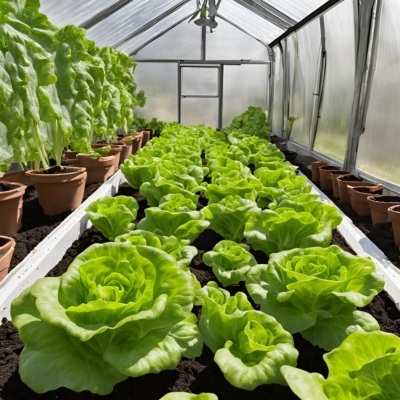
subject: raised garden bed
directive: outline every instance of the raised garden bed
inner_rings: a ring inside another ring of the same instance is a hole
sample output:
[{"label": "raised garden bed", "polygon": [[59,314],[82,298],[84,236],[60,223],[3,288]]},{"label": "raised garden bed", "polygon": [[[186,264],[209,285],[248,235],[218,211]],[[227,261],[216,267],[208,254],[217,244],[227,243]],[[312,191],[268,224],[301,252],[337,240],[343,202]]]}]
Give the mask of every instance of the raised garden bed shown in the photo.
[{"label": "raised garden bed", "polygon": [[[277,385],[263,385],[251,392],[238,389],[232,386],[226,381],[217,365],[213,362],[214,354],[204,345],[202,356],[191,360],[183,358],[177,367],[171,371],[164,371],[157,375],[152,374],[137,378],[129,378],[116,386],[111,394],[100,398],[144,398],[148,400],[158,400],[165,394],[172,391],[187,391],[195,393],[208,392],[213,392],[221,399],[230,399],[239,398],[256,400],[269,398],[274,399],[297,399],[288,387]],[[10,322],[3,321],[0,331],[0,340],[2,344],[0,352],[0,378],[1,398],[5,400],[20,399],[80,399],[99,398],[101,397],[88,392],[76,393],[64,388],[41,395],[36,394],[20,381],[18,370],[18,357],[23,347],[22,343],[16,330]],[[387,293],[383,291],[363,310],[373,315],[381,325],[381,330],[400,336],[400,314],[395,305],[389,298]],[[192,244],[198,248],[199,254],[193,260],[190,268],[202,285],[216,279],[211,269],[203,264],[201,257],[203,253],[212,249],[222,238],[211,230],[205,230]],[[318,372],[326,376],[327,370],[322,358],[325,351],[312,345],[298,334],[294,334],[294,338],[296,347],[300,353],[298,360],[298,367],[311,372]],[[93,243],[102,243],[108,241],[94,228],[90,228],[69,248],[61,261],[49,272],[47,276],[59,276],[64,273],[74,258]],[[138,202],[140,207],[137,218],[137,222],[144,217],[144,211],[147,206],[146,199],[128,185],[124,184],[119,188],[119,194],[133,196]],[[339,233],[334,231],[332,242],[347,251],[354,253]],[[247,292],[243,283],[227,287],[231,294],[241,291]],[[259,263],[267,263],[267,258],[263,252],[253,252],[253,254]],[[198,204],[199,209],[205,205],[207,199],[201,198]],[[200,317],[201,309],[196,306],[194,312]]]}]

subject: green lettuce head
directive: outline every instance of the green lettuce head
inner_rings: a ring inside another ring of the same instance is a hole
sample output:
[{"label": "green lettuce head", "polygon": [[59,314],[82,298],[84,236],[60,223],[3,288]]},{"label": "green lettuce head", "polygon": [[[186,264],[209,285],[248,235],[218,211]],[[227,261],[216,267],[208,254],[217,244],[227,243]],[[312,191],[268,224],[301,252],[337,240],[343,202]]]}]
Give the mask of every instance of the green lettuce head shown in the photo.
[{"label": "green lettuce head", "polygon": [[262,311],[275,317],[284,328],[293,334],[298,332],[313,344],[328,350],[335,348],[351,333],[357,331],[372,331],[379,330],[379,324],[371,315],[356,309],[367,305],[384,287],[384,279],[379,275],[375,273],[375,265],[372,260],[352,255],[335,246],[331,246],[327,248],[319,248],[295,249],[270,255],[269,265],[258,265],[250,270],[246,278],[246,286],[253,300],[260,305]]},{"label": "green lettuce head", "polygon": [[298,355],[298,351],[293,346],[293,338],[274,318],[252,308],[244,293],[240,292],[230,298],[229,292],[219,288],[215,282],[210,282],[202,289],[203,295],[202,315],[200,323],[200,330],[204,338],[204,342],[215,354],[214,360],[217,364],[230,384],[241,389],[254,390],[258,385],[275,383],[286,384],[284,379],[280,372],[280,368],[284,365],[295,366]]},{"label": "green lettuce head", "polygon": [[65,274],[58,278],[46,278],[40,279],[13,301],[11,308],[12,319],[26,345],[20,356],[20,374],[22,381],[37,393],[43,393],[61,387],[65,387],[78,392],[86,390],[102,395],[110,393],[115,385],[130,376],[135,377],[175,368],[183,355],[190,358],[201,354],[202,340],[197,327],[197,318],[191,313],[196,288],[190,274],[177,265],[176,260],[161,250],[145,246],[134,246],[122,243],[93,244],[74,260]]}]

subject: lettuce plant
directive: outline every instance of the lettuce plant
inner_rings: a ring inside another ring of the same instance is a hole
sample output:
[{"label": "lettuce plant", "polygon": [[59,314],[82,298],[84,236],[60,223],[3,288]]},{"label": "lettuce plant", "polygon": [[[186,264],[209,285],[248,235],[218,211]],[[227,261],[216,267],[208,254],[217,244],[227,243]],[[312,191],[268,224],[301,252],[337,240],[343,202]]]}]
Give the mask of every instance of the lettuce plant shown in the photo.
[{"label": "lettuce plant", "polygon": [[111,240],[113,240],[118,236],[122,235],[129,232],[135,228],[135,224],[133,222],[136,218],[139,207],[138,203],[134,198],[125,196],[117,196],[115,197],[106,197],[93,202],[85,209],[88,214],[90,220],[95,227],[106,237]]},{"label": "lettuce plant", "polygon": [[196,288],[190,274],[177,265],[176,260],[161,250],[146,246],[132,246],[127,243],[94,244],[76,258],[62,277],[40,279],[24,291],[13,302],[11,308],[12,319],[26,345],[21,354],[19,371],[22,381],[37,393],[43,393],[61,387],[65,387],[78,392],[86,390],[102,395],[110,393],[116,383],[123,381],[129,376],[136,377],[175,368],[183,355],[190,358],[201,354],[202,340],[196,324],[198,318],[191,313]]},{"label": "lettuce plant", "polygon": [[215,394],[211,393],[202,393],[198,395],[184,392],[171,392],[161,398],[160,400],[218,400],[218,398]]},{"label": "lettuce plant", "polygon": [[342,218],[336,207],[319,202],[319,207],[309,210],[313,212],[297,212],[290,208],[279,208],[274,211],[270,210],[264,210],[252,214],[245,226],[244,235],[254,248],[256,250],[261,250],[267,255],[285,250],[297,248],[304,248],[316,246],[325,247],[329,246],[332,238],[332,230],[340,224]]},{"label": "lettuce plant", "polygon": [[128,183],[135,189],[139,189],[143,183],[148,182],[154,179],[158,171],[158,169],[155,163],[155,158],[151,157],[147,158],[142,157],[138,155],[131,156],[127,159],[121,164],[120,169]]},{"label": "lettuce plant", "polygon": [[158,235],[167,236],[174,236],[180,240],[189,240],[189,244],[195,240],[200,233],[207,229],[210,223],[204,219],[204,215],[200,212],[196,210],[196,206],[192,201],[181,194],[170,194],[163,197],[160,201],[159,207],[152,207],[145,210],[146,217],[140,221],[136,228],[152,232]]},{"label": "lettuce plant", "polygon": [[281,367],[281,371],[291,389],[300,399],[309,400],[362,400],[366,399],[373,400],[389,400],[398,398],[400,377],[400,338],[392,334],[377,331],[369,333],[355,332],[345,339],[339,347],[323,356],[329,370],[328,378],[324,379],[322,375],[308,372],[288,366]]},{"label": "lettuce plant", "polygon": [[251,269],[246,278],[246,286],[253,300],[261,305],[261,310],[277,319],[285,329],[292,333],[299,333],[313,344],[328,350],[335,348],[351,333],[355,331],[372,331],[379,330],[379,323],[369,314],[356,310],[357,307],[365,307],[384,287],[384,279],[379,275],[375,273],[375,265],[372,260],[352,255],[335,246],[331,246],[325,249],[321,248],[294,249],[270,255],[268,265],[259,265]]},{"label": "lettuce plant", "polygon": [[320,201],[320,196],[317,194],[305,193],[303,193],[296,196],[290,197],[290,201],[289,199],[285,199],[280,201],[275,200],[268,205],[269,208],[274,211],[279,208],[292,208],[298,211],[298,205],[304,205],[311,202],[313,203],[318,200]]},{"label": "lettuce plant", "polygon": [[251,268],[258,263],[249,251],[250,247],[244,244],[238,244],[229,240],[222,240],[212,250],[203,254],[203,262],[212,268],[214,274],[224,287],[245,280],[246,275]]},{"label": "lettuce plant", "polygon": [[258,385],[275,383],[286,384],[284,379],[280,372],[280,368],[284,365],[295,366],[298,355],[298,351],[294,347],[293,338],[274,318],[252,308],[244,293],[240,292],[230,298],[229,292],[219,288],[215,282],[210,282],[202,290],[203,295],[202,302],[202,316],[200,322],[200,331],[204,338],[204,342],[215,354],[214,360],[217,364],[230,384],[236,387],[247,390],[254,390]]},{"label": "lettuce plant", "polygon": [[140,230],[134,230],[129,233],[119,236],[115,240],[116,242],[129,243],[133,245],[144,245],[156,248],[161,250],[174,257],[179,265],[183,268],[188,267],[194,256],[196,256],[198,252],[195,246],[188,246],[189,240],[179,240],[173,236],[162,236],[148,231]]},{"label": "lettuce plant", "polygon": [[210,222],[210,228],[228,240],[239,242],[244,238],[244,230],[246,222],[253,213],[259,211],[257,204],[253,201],[237,196],[228,195],[218,203],[211,203],[202,209],[205,219]]}]

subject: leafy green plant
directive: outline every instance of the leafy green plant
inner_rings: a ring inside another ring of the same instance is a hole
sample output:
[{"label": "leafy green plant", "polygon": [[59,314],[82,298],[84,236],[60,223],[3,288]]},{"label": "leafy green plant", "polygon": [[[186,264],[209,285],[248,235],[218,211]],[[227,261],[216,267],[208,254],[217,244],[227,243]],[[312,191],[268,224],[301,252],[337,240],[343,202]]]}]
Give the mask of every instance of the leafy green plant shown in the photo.
[{"label": "leafy green plant", "polygon": [[219,202],[217,203],[211,203],[202,209],[205,219],[210,222],[209,230],[210,228],[228,240],[239,242],[244,238],[244,229],[247,221],[252,213],[259,211],[257,204],[253,201],[237,196],[228,195]]},{"label": "leafy green plant", "polygon": [[290,116],[288,120],[288,122],[287,129],[289,134],[290,134],[293,128],[294,123],[300,118],[298,117]]},{"label": "leafy green plant", "polygon": [[294,346],[293,338],[274,318],[252,308],[244,293],[240,292],[230,298],[229,292],[219,288],[215,282],[210,282],[202,290],[203,295],[202,302],[202,314],[199,327],[205,343],[215,354],[214,360],[218,365],[225,377],[233,386],[247,390],[254,390],[258,385],[275,383],[286,384],[284,379],[280,372],[280,367],[284,365],[295,366],[298,354]]},{"label": "leafy green plant", "polygon": [[400,338],[392,334],[377,331],[369,333],[357,332],[353,333],[345,339],[339,347],[323,356],[329,371],[327,380],[320,374],[308,372],[288,366],[281,367],[281,371],[291,389],[300,399],[309,400],[362,400],[366,399],[373,400],[388,400],[398,398],[400,377]]},{"label": "leafy green plant", "polygon": [[202,341],[196,323],[198,318],[191,313],[196,288],[190,274],[177,265],[176,260],[161,250],[146,246],[134,246],[122,243],[93,244],[72,262],[65,274],[58,278],[41,278],[24,291],[13,302],[11,308],[12,319],[25,345],[20,357],[19,371],[22,381],[37,393],[43,393],[61,387],[65,387],[78,392],[86,390],[102,395],[110,394],[115,384],[131,376],[136,377],[175,368],[183,355],[189,358],[201,355]]},{"label": "leafy green plant", "polygon": [[90,220],[95,227],[102,232],[104,236],[112,240],[119,236],[127,233],[134,229],[135,225],[133,222],[135,220],[139,206],[137,202],[134,198],[125,196],[118,196],[114,197],[106,197],[93,202],[85,209],[88,214]]},{"label": "leafy green plant", "polygon": [[190,240],[179,240],[173,236],[162,236],[148,231],[140,230],[135,230],[126,234],[116,237],[115,242],[129,243],[133,245],[144,245],[153,247],[161,250],[174,257],[179,265],[183,268],[188,267],[194,256],[196,256],[198,252],[195,246],[188,246]]},{"label": "leafy green plant", "polygon": [[329,246],[332,236],[332,230],[336,228],[340,223],[342,218],[336,207],[319,202],[319,206],[307,212],[297,212],[290,208],[279,208],[274,211],[270,210],[260,211],[251,215],[245,226],[244,236],[251,243],[255,250],[261,250],[267,255],[285,250],[318,246],[325,247]]},{"label": "leafy green plant", "polygon": [[331,350],[336,347],[351,333],[355,331],[372,331],[379,330],[379,323],[369,314],[356,310],[357,307],[365,307],[383,288],[385,283],[383,278],[375,272],[375,265],[372,260],[352,255],[335,246],[331,246],[325,249],[318,247],[285,251],[279,253],[271,254],[268,265],[259,265],[250,270],[246,279],[246,286],[253,300],[261,305],[261,310],[277,319],[285,329],[292,333],[300,332],[303,337],[310,341],[313,345],[317,345],[327,350]]},{"label": "leafy green plant", "polygon": [[86,154],[80,153],[78,154],[82,154],[92,158],[93,159],[98,159],[102,157],[106,157],[109,153],[111,149],[111,147],[109,146],[105,146],[107,147],[104,147],[93,149],[88,153]]},{"label": "leafy green plant", "polygon": [[224,287],[245,280],[246,275],[251,268],[258,263],[249,251],[250,247],[244,244],[239,244],[229,240],[222,240],[211,251],[203,254],[203,262],[212,268],[214,274]]},{"label": "leafy green plant", "polygon": [[145,210],[146,217],[140,221],[136,228],[152,232],[158,235],[169,236],[174,236],[180,240],[187,240],[191,243],[196,239],[198,235],[206,229],[210,223],[204,219],[203,213],[196,211],[196,205],[188,198],[181,194],[170,194],[163,197],[160,201],[159,207],[150,207]]}]

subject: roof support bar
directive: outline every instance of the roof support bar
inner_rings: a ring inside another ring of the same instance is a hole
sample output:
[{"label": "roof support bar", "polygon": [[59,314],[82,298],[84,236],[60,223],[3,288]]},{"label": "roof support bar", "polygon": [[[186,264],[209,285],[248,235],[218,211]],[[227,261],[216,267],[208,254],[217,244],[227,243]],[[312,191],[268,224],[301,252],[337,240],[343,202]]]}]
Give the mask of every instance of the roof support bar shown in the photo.
[{"label": "roof support bar", "polygon": [[[355,80],[352,111],[347,135],[346,150],[344,164],[344,169],[351,171],[355,171],[358,143],[364,129],[367,101],[366,102],[367,91],[372,87],[372,76],[374,68],[370,68],[370,61],[374,62],[377,60],[369,60],[371,53],[373,42],[377,40],[376,34],[377,28],[375,21],[379,21],[379,18],[374,18],[377,6],[376,0],[365,0],[358,3],[358,18],[359,22],[358,29],[358,40],[356,64]],[[377,10],[380,11],[380,5]]]},{"label": "roof support bar", "polygon": [[273,7],[261,1],[257,0],[233,0],[244,7],[249,9],[261,17],[267,20],[280,28],[285,30],[296,24],[297,22],[289,17],[285,14],[279,11]]},{"label": "roof support bar", "polygon": [[273,47],[275,46],[284,39],[289,36],[294,32],[298,30],[327,11],[334,6],[343,1],[344,0],[329,0],[305,18],[285,31],[282,35],[277,38],[270,43],[270,46]]},{"label": "roof support bar", "polygon": [[78,27],[88,29],[100,22],[128,4],[134,0],[121,0],[119,1],[102,11],[97,14],[87,21],[82,24]]}]

